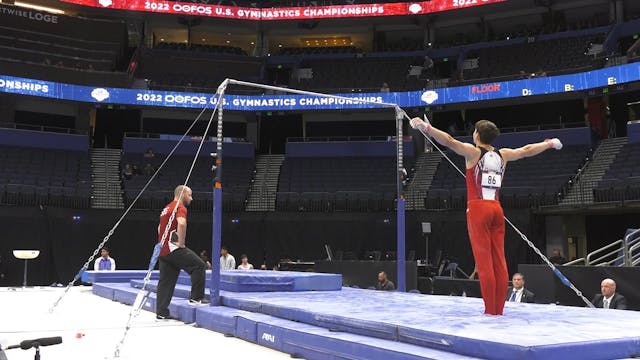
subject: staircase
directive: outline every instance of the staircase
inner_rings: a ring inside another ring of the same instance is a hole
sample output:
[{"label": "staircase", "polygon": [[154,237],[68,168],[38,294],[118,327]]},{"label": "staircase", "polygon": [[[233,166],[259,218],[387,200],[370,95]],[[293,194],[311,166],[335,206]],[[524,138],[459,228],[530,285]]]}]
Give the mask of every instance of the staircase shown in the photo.
[{"label": "staircase", "polygon": [[103,209],[120,209],[124,208],[124,204],[122,196],[120,173],[121,149],[104,149],[100,148],[91,150],[92,186],[91,207]]},{"label": "staircase", "polygon": [[438,152],[433,151],[431,152],[419,154],[415,162],[415,170],[412,181],[411,181],[406,190],[407,208],[409,210],[425,210],[424,199],[433,179],[438,166],[443,156]]},{"label": "staircase", "polygon": [[276,193],[277,191],[280,168],[284,160],[284,155],[260,155],[256,157],[256,171],[254,180],[251,186],[249,199],[246,207],[246,211],[275,211]]},{"label": "staircase", "polygon": [[593,195],[593,190],[601,180],[620,150],[627,142],[627,137],[617,138],[603,140],[593,155],[592,160],[588,164],[569,191],[566,197],[558,205],[565,206],[587,204],[591,204],[594,202]]}]

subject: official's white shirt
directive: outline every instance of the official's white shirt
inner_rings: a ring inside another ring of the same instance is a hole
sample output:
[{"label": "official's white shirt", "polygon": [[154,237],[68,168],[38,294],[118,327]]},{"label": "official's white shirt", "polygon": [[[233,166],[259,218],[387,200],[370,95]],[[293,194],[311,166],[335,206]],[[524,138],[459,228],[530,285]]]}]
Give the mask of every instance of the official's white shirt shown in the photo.
[{"label": "official's white shirt", "polygon": [[513,294],[514,291],[516,294],[515,299],[512,301],[517,302],[521,302],[522,297],[524,288],[522,288],[518,290],[514,288],[512,292],[509,296],[510,301],[511,301],[511,297]]}]

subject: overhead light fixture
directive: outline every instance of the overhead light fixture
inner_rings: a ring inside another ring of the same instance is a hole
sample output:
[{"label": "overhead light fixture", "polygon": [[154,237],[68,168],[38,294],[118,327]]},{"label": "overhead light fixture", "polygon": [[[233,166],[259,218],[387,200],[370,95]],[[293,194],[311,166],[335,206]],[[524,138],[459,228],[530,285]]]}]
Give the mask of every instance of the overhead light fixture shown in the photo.
[{"label": "overhead light fixture", "polygon": [[59,9],[42,6],[28,3],[20,2],[17,1],[13,3],[16,6],[27,8],[40,11],[43,11],[56,14],[63,14],[66,12],[64,11]]},{"label": "overhead light fixture", "polygon": [[254,45],[255,45],[255,43],[253,41],[249,44]]},{"label": "overhead light fixture", "polygon": [[202,38],[203,43],[205,41],[207,40],[204,38]]},{"label": "overhead light fixture", "polygon": [[229,44],[230,42],[230,40],[226,40],[226,43]]},{"label": "overhead light fixture", "polygon": [[163,38],[161,38],[160,41],[165,41],[165,39]]}]

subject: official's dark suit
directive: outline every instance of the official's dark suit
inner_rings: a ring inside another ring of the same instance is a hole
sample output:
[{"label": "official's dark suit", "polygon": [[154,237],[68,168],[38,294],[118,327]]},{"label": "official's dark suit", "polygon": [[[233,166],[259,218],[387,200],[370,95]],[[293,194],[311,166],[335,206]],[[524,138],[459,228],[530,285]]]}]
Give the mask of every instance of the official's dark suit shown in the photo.
[{"label": "official's dark suit", "polygon": [[[622,294],[615,293],[613,297],[610,299],[610,303],[609,308],[614,309],[627,310],[626,298]],[[602,294],[596,294],[591,303],[597,308],[603,308],[603,302],[604,298]]]},{"label": "official's dark suit", "polygon": [[[525,288],[523,288],[520,302],[525,303],[534,303],[535,301],[535,294]],[[513,287],[509,287],[507,293],[506,297],[506,301],[508,302],[513,292]]]}]

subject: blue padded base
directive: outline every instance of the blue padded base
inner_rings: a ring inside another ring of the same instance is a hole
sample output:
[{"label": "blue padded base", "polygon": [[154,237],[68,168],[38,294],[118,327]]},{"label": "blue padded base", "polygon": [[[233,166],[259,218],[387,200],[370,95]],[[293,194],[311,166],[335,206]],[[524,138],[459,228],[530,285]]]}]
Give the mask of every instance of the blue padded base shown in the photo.
[{"label": "blue padded base", "polygon": [[[550,305],[506,303],[504,316],[499,317],[483,315],[483,300],[473,298],[424,295],[343,288],[342,291],[320,292],[282,292],[242,293],[221,291],[223,307],[199,308],[196,313],[202,309],[217,309],[195,317],[215,330],[252,341],[254,330],[250,319],[232,316],[233,312],[221,310],[231,308],[253,312],[252,316],[269,316],[269,321],[257,324],[258,328],[271,335],[278,320],[319,329],[334,334],[357,336],[361,339],[373,339],[380,341],[400,342],[443,352],[480,358],[537,360],[548,359],[580,359],[591,360],[628,358],[640,353],[640,312],[581,308]],[[296,345],[273,344],[269,335],[261,342],[261,332],[257,330],[258,343],[295,354],[301,351]],[[329,352],[309,350],[308,358],[333,358]],[[188,297],[190,286],[178,285],[174,294],[178,297]],[[118,293],[125,284],[115,284],[114,297],[119,298]],[[293,338],[296,334],[286,331],[285,339]],[[132,286],[141,285],[140,281],[132,280]],[[305,330],[303,338],[310,337],[309,331]],[[157,282],[151,282],[151,291]]]},{"label": "blue padded base", "polygon": [[[103,297],[129,305],[133,304],[140,290],[131,287],[128,284],[116,283],[111,284],[105,283],[103,284],[94,284],[92,291],[96,295]],[[176,317],[186,323],[194,323],[196,320],[195,307],[189,305],[188,300],[183,298],[173,297],[169,307],[171,315]],[[143,309],[155,313],[156,301],[156,296],[154,293],[150,293],[148,298],[143,307]]]},{"label": "blue padded base", "polygon": [[[82,275],[81,279],[83,282],[96,283],[129,283],[130,280],[135,279],[144,279],[147,272],[146,270],[119,270],[115,271],[85,271]],[[153,271],[151,277],[152,280],[158,280],[159,276],[159,271]]]},{"label": "blue padded base", "polygon": [[[342,276],[338,274],[332,274],[301,272],[275,271],[234,271],[221,271],[221,281],[220,286],[221,290],[240,292],[267,292],[276,291],[280,292],[287,291],[295,292],[304,291],[339,291],[342,286]],[[133,279],[142,280],[147,272],[143,270],[119,270],[114,272],[86,271],[82,277],[83,281],[94,283],[127,283]],[[177,284],[190,285],[190,276],[182,270]],[[153,270],[151,280],[158,280],[159,272]],[[211,278],[211,271],[206,271],[207,284]]]},{"label": "blue padded base", "polygon": [[482,314],[483,304],[481,299],[460,297],[434,296],[344,288],[341,292],[321,293],[266,293],[256,294],[222,293],[223,305],[266,314],[330,329],[403,342],[481,358],[538,360],[547,359],[611,359],[629,357],[640,353],[640,313],[631,311],[593,309],[547,305],[506,303],[505,316],[497,317]]},{"label": "blue padded base", "polygon": [[402,343],[366,337],[352,334],[332,332],[326,329],[310,325],[277,318],[262,314],[249,312],[221,306],[219,307],[205,307],[196,309],[197,324],[202,327],[230,335],[290,354],[294,357],[309,359],[354,359],[387,360],[438,359],[444,360],[455,359],[467,360],[474,358]]}]

